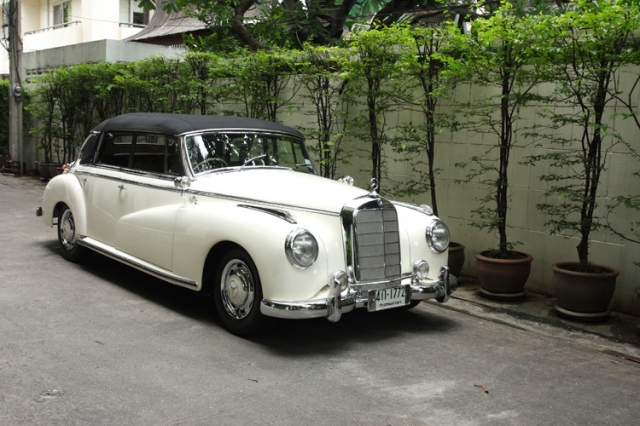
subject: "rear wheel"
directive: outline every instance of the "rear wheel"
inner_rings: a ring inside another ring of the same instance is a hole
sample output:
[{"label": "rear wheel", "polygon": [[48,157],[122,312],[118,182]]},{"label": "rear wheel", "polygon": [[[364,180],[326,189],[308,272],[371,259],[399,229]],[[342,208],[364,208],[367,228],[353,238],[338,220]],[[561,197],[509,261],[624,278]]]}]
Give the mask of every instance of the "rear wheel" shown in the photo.
[{"label": "rear wheel", "polygon": [[85,259],[88,253],[88,249],[79,245],[78,242],[78,236],[76,232],[76,225],[74,215],[68,206],[63,204],[59,210],[57,231],[58,229],[58,240],[60,248],[61,248],[63,257],[67,260],[74,262],[79,262]]},{"label": "rear wheel", "polygon": [[260,309],[262,298],[262,292],[260,280],[255,265],[248,254],[243,250],[236,248],[224,254],[218,264],[214,277],[213,286],[214,300],[218,314],[223,325],[231,333],[241,336],[249,336],[254,335],[262,331],[270,324],[272,319],[261,314]]}]

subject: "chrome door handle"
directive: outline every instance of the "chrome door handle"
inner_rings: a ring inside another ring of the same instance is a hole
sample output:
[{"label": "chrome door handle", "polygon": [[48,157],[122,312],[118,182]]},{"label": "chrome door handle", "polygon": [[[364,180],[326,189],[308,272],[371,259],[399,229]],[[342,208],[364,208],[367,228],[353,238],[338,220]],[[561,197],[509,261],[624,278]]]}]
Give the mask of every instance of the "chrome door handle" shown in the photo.
[{"label": "chrome door handle", "polygon": [[127,188],[122,184],[117,186],[119,187],[118,188],[121,190],[126,190]]}]

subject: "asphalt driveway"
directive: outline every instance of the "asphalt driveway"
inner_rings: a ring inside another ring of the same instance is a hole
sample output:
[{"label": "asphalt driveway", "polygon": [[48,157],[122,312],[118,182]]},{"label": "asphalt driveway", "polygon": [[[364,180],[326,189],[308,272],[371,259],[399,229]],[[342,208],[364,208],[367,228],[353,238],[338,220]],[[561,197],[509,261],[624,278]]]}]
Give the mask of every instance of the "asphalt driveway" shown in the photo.
[{"label": "asphalt driveway", "polygon": [[637,424],[640,417],[640,365],[561,340],[425,304],[409,312],[351,313],[334,325],[324,320],[282,321],[268,334],[248,341],[229,334],[218,324],[210,301],[186,289],[175,287],[97,255],[83,266],[67,262],[59,255],[55,232],[34,215],[43,189],[39,182],[25,178],[0,177],[0,425],[234,425],[238,424],[473,425]]}]

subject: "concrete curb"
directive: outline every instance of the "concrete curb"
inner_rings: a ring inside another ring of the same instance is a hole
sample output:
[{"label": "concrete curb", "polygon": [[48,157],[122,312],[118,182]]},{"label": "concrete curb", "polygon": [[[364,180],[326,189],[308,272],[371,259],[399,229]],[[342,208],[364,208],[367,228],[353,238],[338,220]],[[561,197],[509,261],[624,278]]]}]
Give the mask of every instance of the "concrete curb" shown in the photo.
[{"label": "concrete curb", "polygon": [[615,312],[605,321],[597,323],[580,323],[559,317],[554,311],[555,298],[529,292],[527,297],[521,301],[501,302],[487,299],[481,296],[478,282],[471,278],[463,277],[458,288],[447,304],[432,303],[433,305],[463,313],[482,319],[547,336],[570,341],[576,344],[640,364],[640,318]]}]

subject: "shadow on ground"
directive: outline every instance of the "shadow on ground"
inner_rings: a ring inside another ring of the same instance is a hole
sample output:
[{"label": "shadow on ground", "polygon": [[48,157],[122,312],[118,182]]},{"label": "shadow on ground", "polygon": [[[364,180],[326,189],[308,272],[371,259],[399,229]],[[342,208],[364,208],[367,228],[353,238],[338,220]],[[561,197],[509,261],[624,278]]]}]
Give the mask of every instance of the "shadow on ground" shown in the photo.
[{"label": "shadow on ground", "polygon": [[[445,333],[460,326],[448,316],[439,314],[419,306],[412,310],[404,311],[392,310],[372,313],[359,309],[344,315],[338,323],[332,323],[323,318],[302,320],[276,320],[271,328],[262,335],[253,337],[248,340],[278,354],[292,356],[303,354],[319,354],[332,352],[354,343],[369,343],[392,339],[408,334],[414,334],[424,337]],[[158,305],[200,322],[204,325],[222,329],[222,325],[217,317],[212,299],[191,290],[170,284],[114,260],[92,252],[88,260],[81,264],[74,265],[110,284],[125,290]],[[46,248],[59,255],[57,240],[46,244]]]}]

